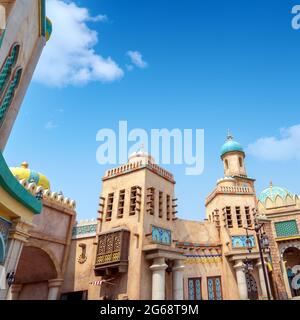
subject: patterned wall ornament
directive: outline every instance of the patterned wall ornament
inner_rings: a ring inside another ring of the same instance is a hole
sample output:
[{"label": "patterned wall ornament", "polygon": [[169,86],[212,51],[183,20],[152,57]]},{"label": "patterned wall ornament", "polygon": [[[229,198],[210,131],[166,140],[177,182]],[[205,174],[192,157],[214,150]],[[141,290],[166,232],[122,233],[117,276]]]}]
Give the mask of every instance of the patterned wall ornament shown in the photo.
[{"label": "patterned wall ornament", "polygon": [[170,246],[172,242],[172,238],[171,231],[166,229],[162,228],[152,225],[152,240],[153,242],[161,244]]},{"label": "patterned wall ornament", "polygon": [[80,247],[82,251],[80,255],[79,256],[78,261],[80,264],[84,264],[87,260],[86,251],[86,244],[82,243],[78,245],[80,246],[78,247]]},{"label": "patterned wall ornament", "polygon": [[276,222],[275,225],[276,234],[278,238],[290,237],[294,236],[299,235],[298,227],[297,224],[296,220],[292,220],[288,221]]},{"label": "patterned wall ornament", "polygon": [[186,257],[185,263],[186,265],[197,264],[206,264],[221,263],[222,261],[222,255],[220,254],[201,255],[192,254],[187,254],[183,255]]},{"label": "patterned wall ornament", "polygon": [[74,237],[82,237],[86,236],[95,235],[96,234],[97,224],[95,223],[91,224],[78,226],[76,226],[73,228],[72,235]]},{"label": "patterned wall ornament", "polygon": [[250,241],[252,249],[253,248],[255,247],[255,240],[254,236],[249,236],[243,235],[241,236],[233,236],[231,237],[232,243],[232,248],[247,248],[248,246],[247,241]]}]

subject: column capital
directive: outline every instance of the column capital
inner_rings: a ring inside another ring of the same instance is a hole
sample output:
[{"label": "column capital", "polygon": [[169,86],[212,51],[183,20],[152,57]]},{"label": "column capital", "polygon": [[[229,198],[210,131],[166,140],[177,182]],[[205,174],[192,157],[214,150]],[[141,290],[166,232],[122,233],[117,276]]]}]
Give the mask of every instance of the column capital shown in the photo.
[{"label": "column capital", "polygon": [[237,270],[242,269],[244,268],[244,264],[243,260],[239,260],[235,261],[235,263],[233,267],[233,268]]},{"label": "column capital", "polygon": [[176,259],[178,260],[174,260],[173,264],[172,271],[183,271],[185,267],[184,262],[184,260],[182,259]]},{"label": "column capital", "polygon": [[62,284],[64,280],[62,279],[50,279],[52,280],[48,280],[48,287],[51,288],[60,287]]},{"label": "column capital", "polygon": [[154,271],[165,270],[169,267],[168,266],[165,262],[165,258],[155,258],[154,260],[153,258],[153,263],[150,267],[150,270]]},{"label": "column capital", "polygon": [[31,222],[27,221],[24,220],[20,218],[17,218],[12,221],[13,223],[11,228],[9,232],[9,238],[11,239],[15,239],[25,243],[27,242],[30,235],[29,233],[30,231],[34,226]]}]

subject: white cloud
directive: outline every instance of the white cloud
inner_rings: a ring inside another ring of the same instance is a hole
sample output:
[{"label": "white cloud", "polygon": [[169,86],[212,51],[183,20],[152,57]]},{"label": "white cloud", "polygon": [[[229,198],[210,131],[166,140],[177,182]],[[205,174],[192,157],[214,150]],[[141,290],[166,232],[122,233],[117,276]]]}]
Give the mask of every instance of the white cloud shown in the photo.
[{"label": "white cloud", "polygon": [[127,54],[130,57],[131,61],[132,64],[139,68],[146,68],[148,65],[148,63],[143,60],[143,58],[142,54],[138,51],[128,51]]},{"label": "white cloud", "polygon": [[46,131],[47,130],[51,130],[54,129],[58,127],[58,124],[52,120],[51,120],[47,122],[45,126]]},{"label": "white cloud", "polygon": [[300,160],[300,124],[288,128],[284,128],[280,130],[280,137],[264,137],[259,139],[253,143],[248,146],[248,153],[256,157],[264,160],[275,161]]},{"label": "white cloud", "polygon": [[94,48],[98,41],[98,33],[88,27],[87,22],[92,21],[107,21],[106,15],[101,15],[94,17],[90,16],[88,9],[77,6],[73,1],[51,0],[47,0],[47,15],[51,20],[53,24],[53,32],[51,38],[45,47],[35,73],[34,79],[39,82],[47,85],[60,87],[70,85],[84,85],[91,81],[110,82],[114,81],[123,77],[124,72],[111,57],[105,58],[95,52]]}]

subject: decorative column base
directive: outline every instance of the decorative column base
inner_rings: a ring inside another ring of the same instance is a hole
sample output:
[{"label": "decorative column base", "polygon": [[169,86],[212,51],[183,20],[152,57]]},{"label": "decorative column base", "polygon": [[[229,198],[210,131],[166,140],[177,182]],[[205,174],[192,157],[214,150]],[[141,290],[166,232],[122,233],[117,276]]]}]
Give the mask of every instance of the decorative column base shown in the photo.
[{"label": "decorative column base", "polygon": [[155,258],[153,261],[153,265],[149,268],[152,272],[152,300],[165,300],[165,271],[168,267],[168,266],[165,262],[165,258]]}]

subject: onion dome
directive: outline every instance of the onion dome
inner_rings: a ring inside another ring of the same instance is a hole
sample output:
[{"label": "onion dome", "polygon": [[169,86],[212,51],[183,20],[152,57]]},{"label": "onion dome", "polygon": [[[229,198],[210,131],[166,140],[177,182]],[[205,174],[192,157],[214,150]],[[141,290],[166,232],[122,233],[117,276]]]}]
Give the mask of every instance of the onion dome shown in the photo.
[{"label": "onion dome", "polygon": [[272,201],[274,202],[277,196],[278,196],[283,200],[284,200],[289,196],[294,199],[295,195],[285,188],[274,186],[273,185],[271,182],[269,188],[265,189],[259,196],[258,199],[261,203],[265,203],[268,198]]},{"label": "onion dome", "polygon": [[226,154],[232,152],[240,152],[244,153],[243,146],[242,148],[241,144],[235,141],[234,140],[233,136],[229,133],[228,132],[227,140],[223,146],[222,145],[221,153],[221,157],[222,157]]},{"label": "onion dome", "polygon": [[150,155],[144,151],[144,147],[142,145],[137,151],[132,153],[129,157],[129,163],[133,163],[141,161],[143,161],[143,163],[146,163],[148,161],[154,164],[155,162],[154,158]]},{"label": "onion dome", "polygon": [[20,167],[14,167],[10,168],[11,171],[14,176],[19,180],[25,180],[29,182],[30,183],[34,183],[38,186],[42,187],[46,190],[50,190],[50,183],[46,176],[30,169],[28,163],[24,162],[23,162]]}]

